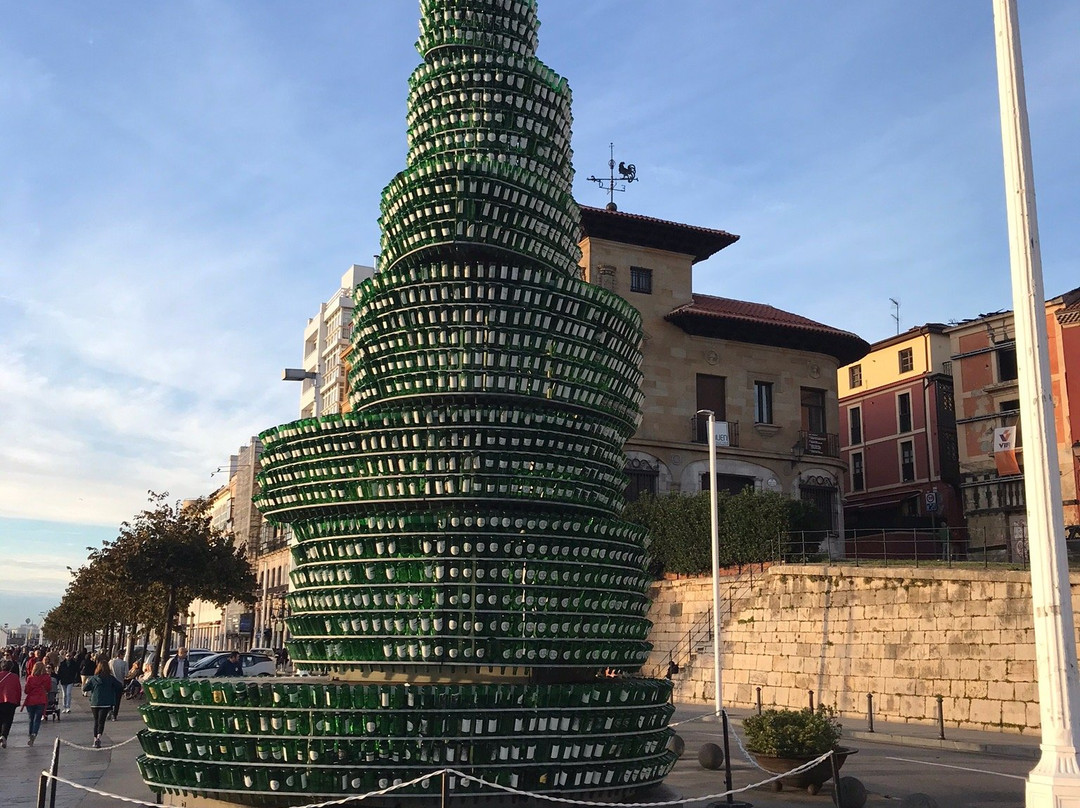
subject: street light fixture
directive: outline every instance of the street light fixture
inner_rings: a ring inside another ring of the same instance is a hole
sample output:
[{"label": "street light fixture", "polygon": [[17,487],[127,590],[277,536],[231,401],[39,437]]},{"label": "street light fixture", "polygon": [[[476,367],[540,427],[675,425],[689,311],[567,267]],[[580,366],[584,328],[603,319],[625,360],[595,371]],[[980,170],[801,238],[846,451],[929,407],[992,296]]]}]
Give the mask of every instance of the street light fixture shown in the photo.
[{"label": "street light fixture", "polygon": [[718,542],[718,501],[716,470],[716,452],[715,413],[711,410],[697,410],[696,416],[706,415],[708,419],[707,424],[707,436],[709,457],[710,505],[710,530],[712,561],[713,595],[714,690],[715,712],[718,717],[722,710],[721,660],[722,650],[720,639],[719,549]]},{"label": "street light fixture", "polygon": [[282,373],[282,381],[302,381],[312,380],[314,389],[314,414],[317,418],[321,413],[321,397],[319,391],[319,377],[317,372],[298,368],[285,368]]}]

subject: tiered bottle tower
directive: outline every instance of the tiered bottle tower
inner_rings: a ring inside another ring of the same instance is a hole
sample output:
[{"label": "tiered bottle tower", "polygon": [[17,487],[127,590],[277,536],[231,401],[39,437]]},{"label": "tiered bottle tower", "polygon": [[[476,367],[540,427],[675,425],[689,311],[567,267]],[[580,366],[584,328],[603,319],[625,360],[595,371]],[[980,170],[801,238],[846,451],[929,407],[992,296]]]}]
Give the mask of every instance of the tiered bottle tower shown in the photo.
[{"label": "tiered bottle tower", "polygon": [[[622,447],[640,420],[640,316],[623,299],[580,280],[579,212],[571,196],[570,93],[565,81],[536,59],[536,0],[421,0],[420,65],[410,79],[408,164],[383,193],[381,271],[357,289],[350,377],[352,412],[286,424],[264,433],[259,506],[270,520],[291,523],[297,540],[289,601],[290,651],[297,667],[324,679],[260,681],[214,680],[151,683],[140,763],[146,782],[159,791],[251,803],[286,804],[372,791],[448,766],[492,783],[538,792],[616,794],[660,782],[675,762],[667,748],[670,682],[634,677],[649,653],[644,538],[642,530],[618,519],[625,483]],[[449,783],[456,794],[494,794],[492,786],[455,777]],[[395,797],[438,794],[437,779],[395,791]]]}]

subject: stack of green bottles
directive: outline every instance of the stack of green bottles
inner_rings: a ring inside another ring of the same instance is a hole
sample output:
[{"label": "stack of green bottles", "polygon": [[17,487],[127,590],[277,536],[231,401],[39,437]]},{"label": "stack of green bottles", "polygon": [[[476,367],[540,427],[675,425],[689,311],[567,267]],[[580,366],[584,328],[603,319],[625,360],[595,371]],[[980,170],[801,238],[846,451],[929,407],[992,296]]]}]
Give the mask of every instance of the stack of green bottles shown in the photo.
[{"label": "stack of green bottles", "polygon": [[[141,772],[154,789],[182,794],[208,794],[233,801],[271,797],[299,787],[310,797],[361,793],[412,780],[425,773],[448,767],[497,783],[531,791],[618,790],[657,780],[669,771],[675,757],[665,749],[672,731],[665,725],[672,711],[669,682],[631,679],[603,679],[571,685],[538,685],[503,683],[464,685],[414,685],[275,682],[212,680],[153,680],[147,683],[149,703],[140,709],[148,728],[139,733]],[[455,789],[480,793],[488,789],[458,779]],[[427,794],[431,785],[417,784],[404,793]]]}]

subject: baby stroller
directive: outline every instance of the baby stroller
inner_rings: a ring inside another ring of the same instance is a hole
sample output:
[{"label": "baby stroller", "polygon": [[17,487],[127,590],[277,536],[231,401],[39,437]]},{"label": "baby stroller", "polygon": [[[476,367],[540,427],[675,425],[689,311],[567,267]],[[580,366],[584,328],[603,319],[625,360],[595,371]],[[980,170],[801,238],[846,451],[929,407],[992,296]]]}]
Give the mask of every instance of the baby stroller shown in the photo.
[{"label": "baby stroller", "polygon": [[60,690],[57,679],[53,676],[52,684],[48,693],[46,706],[43,715],[43,720],[47,721],[51,718],[59,722],[61,715],[61,711],[59,705],[59,698]]}]

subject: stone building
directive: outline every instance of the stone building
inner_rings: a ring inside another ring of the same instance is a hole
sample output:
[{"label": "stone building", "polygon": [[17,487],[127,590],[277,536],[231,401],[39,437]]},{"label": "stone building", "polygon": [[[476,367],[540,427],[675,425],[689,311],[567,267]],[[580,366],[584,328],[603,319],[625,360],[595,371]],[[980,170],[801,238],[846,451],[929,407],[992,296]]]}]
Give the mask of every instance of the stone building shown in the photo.
[{"label": "stone building", "polygon": [[840,457],[837,368],[863,356],[870,346],[858,336],[764,304],[694,293],[693,267],[739,239],[730,233],[606,209],[582,207],[582,261],[586,279],[618,293],[640,311],[643,319],[643,421],[626,448],[631,499],[641,493],[694,492],[708,489],[708,457],[702,408],[714,411],[717,422],[717,477],[720,490],[738,491],[747,486],[814,501],[828,520],[833,533],[842,530],[840,489],[845,467]]}]

